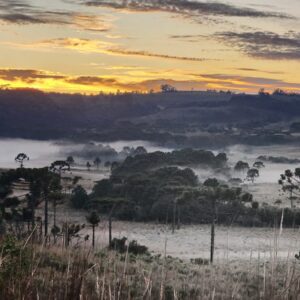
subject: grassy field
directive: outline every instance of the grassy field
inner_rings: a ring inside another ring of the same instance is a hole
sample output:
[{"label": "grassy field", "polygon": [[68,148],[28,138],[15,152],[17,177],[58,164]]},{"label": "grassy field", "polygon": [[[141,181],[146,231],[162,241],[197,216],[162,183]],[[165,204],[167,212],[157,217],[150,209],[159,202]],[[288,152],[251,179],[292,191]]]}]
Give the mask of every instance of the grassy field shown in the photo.
[{"label": "grassy field", "polygon": [[[130,241],[135,240],[149,248],[150,254],[137,256],[126,252],[121,254],[107,249],[108,239],[108,225],[105,216],[101,216],[100,224],[96,229],[96,250],[91,249],[91,240],[84,241],[84,236],[91,235],[91,229],[88,225],[80,231],[80,238],[74,238],[67,249],[60,238],[57,242],[35,238],[35,234],[26,234],[17,240],[11,236],[0,237],[0,300],[63,299],[101,299],[105,300],[140,299],[166,300],[187,299],[300,299],[300,262],[294,256],[300,249],[299,229],[285,228],[281,230],[272,228],[216,226],[215,261],[213,265],[208,264],[210,244],[210,225],[184,225],[172,235],[169,225],[162,224],[113,221],[113,237],[121,238],[125,235]],[[71,209],[69,204],[70,180],[77,176],[81,177],[79,183],[90,193],[96,181],[109,176],[109,170],[93,170],[89,172],[82,166],[72,170],[71,174],[64,175],[63,182],[67,200],[58,205],[56,218],[58,226],[62,227],[63,223],[86,224],[87,211]],[[262,181],[242,187],[254,194],[255,201],[273,206],[279,197],[278,186],[276,182],[265,181],[262,175]],[[14,184],[14,196],[20,197],[29,190],[22,185]],[[36,212],[36,216],[43,218],[45,203],[41,203]],[[53,210],[52,205],[49,209],[49,227],[53,226]],[[288,199],[284,196],[279,207],[290,207]],[[267,168],[261,172],[266,178],[270,177],[268,172]]]},{"label": "grassy field", "polygon": [[207,261],[199,259],[192,263],[169,257],[148,255],[136,256],[127,252],[123,254],[108,250],[94,251],[87,247],[76,248],[72,247],[66,248],[41,241],[40,243],[31,241],[32,236],[26,239],[17,241],[10,237],[3,238],[0,243],[0,299],[22,299],[26,300],[47,299],[170,299],[299,299],[300,287],[300,263],[297,259],[277,260],[275,256],[271,261],[265,262],[259,259],[236,262],[226,262],[208,266]]}]

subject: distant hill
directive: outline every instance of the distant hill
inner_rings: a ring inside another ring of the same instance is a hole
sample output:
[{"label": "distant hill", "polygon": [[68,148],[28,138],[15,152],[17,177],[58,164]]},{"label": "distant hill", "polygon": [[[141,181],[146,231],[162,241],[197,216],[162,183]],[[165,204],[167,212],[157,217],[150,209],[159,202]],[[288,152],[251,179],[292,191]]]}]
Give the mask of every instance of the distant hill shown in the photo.
[{"label": "distant hill", "polygon": [[46,93],[34,90],[0,90],[0,137],[16,137],[40,139],[58,138],[83,139],[93,139],[105,141],[123,139],[142,139],[166,143],[190,145],[204,145],[213,146],[218,144],[223,145],[239,142],[250,143],[259,143],[264,140],[269,143],[276,142],[289,142],[295,139],[289,135],[281,135],[282,131],[300,119],[300,95],[291,96],[283,95],[270,96],[262,95],[252,95],[209,92],[179,92],[144,94],[99,95],[93,96]]}]

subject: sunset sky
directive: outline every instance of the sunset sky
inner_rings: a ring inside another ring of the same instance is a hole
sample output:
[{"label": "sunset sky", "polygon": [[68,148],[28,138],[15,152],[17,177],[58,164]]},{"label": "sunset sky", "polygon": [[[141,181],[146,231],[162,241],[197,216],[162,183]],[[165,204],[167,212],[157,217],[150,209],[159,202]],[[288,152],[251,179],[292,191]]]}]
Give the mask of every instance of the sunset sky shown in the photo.
[{"label": "sunset sky", "polygon": [[113,0],[0,0],[0,87],[5,88],[28,87],[46,91],[91,93],[125,91],[141,91],[158,90],[162,83],[169,83],[182,90],[196,90],[217,89],[248,92],[252,93],[263,87],[269,90],[280,88],[290,91],[300,92],[300,0],[229,0],[225,1],[171,0]]}]

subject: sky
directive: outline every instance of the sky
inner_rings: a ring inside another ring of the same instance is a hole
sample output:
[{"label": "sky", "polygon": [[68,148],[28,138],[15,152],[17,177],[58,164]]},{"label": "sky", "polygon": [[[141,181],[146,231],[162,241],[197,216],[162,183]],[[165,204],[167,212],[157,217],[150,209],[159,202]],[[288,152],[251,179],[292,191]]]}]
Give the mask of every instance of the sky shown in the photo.
[{"label": "sky", "polygon": [[204,90],[211,89],[253,93],[263,88],[269,91],[279,88],[289,91],[300,92],[300,0],[234,0],[220,1],[186,0],[10,0],[0,0],[0,88],[34,88],[49,92],[96,94],[100,92],[108,93],[136,91],[140,92],[159,91],[161,84],[170,84],[181,90]]}]

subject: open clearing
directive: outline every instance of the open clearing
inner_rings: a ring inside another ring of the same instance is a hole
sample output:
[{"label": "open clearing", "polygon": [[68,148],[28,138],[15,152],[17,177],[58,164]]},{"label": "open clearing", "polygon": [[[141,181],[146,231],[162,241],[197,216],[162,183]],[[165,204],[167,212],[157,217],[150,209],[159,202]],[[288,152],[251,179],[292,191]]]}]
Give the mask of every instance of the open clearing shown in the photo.
[{"label": "open clearing", "polygon": [[[280,235],[278,229],[266,228],[222,227],[217,227],[216,236],[216,250],[215,255],[217,260],[254,259],[258,258],[267,260],[275,256],[282,258],[293,257],[300,249],[300,238],[299,229],[284,229]],[[209,258],[210,236],[210,227],[206,225],[184,225],[172,235],[170,228],[166,225],[123,222],[115,221],[113,225],[113,236],[118,238],[125,236],[130,240],[136,240],[141,244],[145,244],[152,252],[164,254],[166,245],[166,254],[184,259],[199,257]],[[28,163],[28,167],[39,167],[47,164],[56,159],[63,159],[63,148],[75,147],[73,145],[48,142],[26,141],[2,140],[1,144],[6,153],[6,158],[3,153],[0,163],[0,168],[17,167],[13,160],[14,153],[5,151],[16,143],[18,150],[24,149],[32,159]],[[244,189],[252,193],[255,201],[272,205],[278,199],[282,200],[281,207],[289,207],[290,204],[286,196],[280,195],[277,181],[280,173],[287,168],[295,168],[295,165],[273,164],[267,164],[265,168],[261,170],[261,177],[253,184],[243,185]],[[279,147],[251,147],[250,151],[246,151],[244,146],[238,146],[227,149],[230,164],[240,159],[247,160],[252,163],[258,155],[268,154],[273,155],[284,155]],[[78,182],[90,193],[95,182],[109,176],[109,169],[104,169],[87,171],[83,165],[72,169],[71,173],[63,176],[71,177],[78,176],[83,178]],[[58,223],[66,221],[80,223],[86,223],[85,217],[87,213],[83,211],[77,211],[64,207],[57,207]],[[102,220],[100,225],[97,229],[96,236],[98,247],[106,247],[108,239],[108,226],[106,220]],[[299,157],[297,147],[289,147],[285,153],[294,158]],[[204,177],[215,174],[207,174],[207,170],[195,170],[201,181],[201,171]],[[120,142],[111,145],[120,150],[128,143]],[[91,229],[87,227],[81,231],[81,235],[91,234]],[[24,190],[15,190],[15,195],[24,194]],[[43,204],[41,204],[40,214],[42,214]],[[159,149],[152,146],[151,151]],[[130,145],[138,146],[139,142]]]}]

